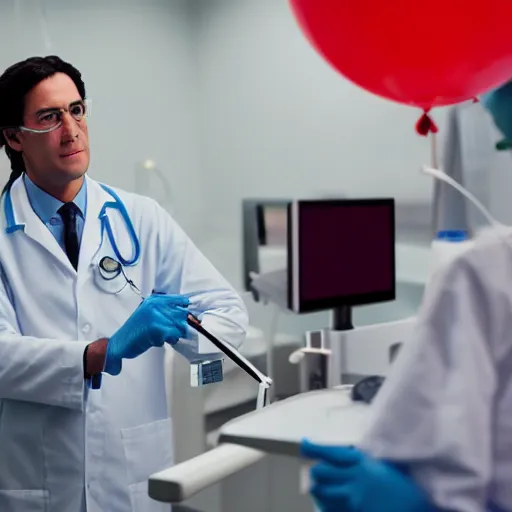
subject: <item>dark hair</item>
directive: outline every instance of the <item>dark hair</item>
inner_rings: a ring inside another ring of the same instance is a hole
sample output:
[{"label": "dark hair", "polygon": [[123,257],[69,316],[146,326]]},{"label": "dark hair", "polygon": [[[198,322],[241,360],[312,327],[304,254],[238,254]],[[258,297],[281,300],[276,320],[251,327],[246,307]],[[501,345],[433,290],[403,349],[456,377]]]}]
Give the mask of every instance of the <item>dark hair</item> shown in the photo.
[{"label": "dark hair", "polygon": [[26,94],[43,80],[57,73],[64,73],[72,79],[76,86],[82,99],[86,99],[85,85],[78,70],[69,63],[56,56],[48,56],[46,57],[32,57],[10,66],[0,77],[0,148],[5,147],[5,151],[11,163],[11,172],[8,182],[4,188],[2,194],[10,188],[15,180],[25,172],[25,165],[21,153],[12,149],[8,144],[3,133],[2,127],[22,126]]}]

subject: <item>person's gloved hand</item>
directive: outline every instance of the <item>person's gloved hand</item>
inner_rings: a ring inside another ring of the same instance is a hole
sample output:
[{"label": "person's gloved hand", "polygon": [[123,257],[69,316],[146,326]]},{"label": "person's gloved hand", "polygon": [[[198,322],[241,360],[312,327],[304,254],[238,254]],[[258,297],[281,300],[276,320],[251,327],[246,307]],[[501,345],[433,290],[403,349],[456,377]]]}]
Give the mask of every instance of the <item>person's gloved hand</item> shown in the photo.
[{"label": "person's gloved hand", "polygon": [[173,344],[177,343],[180,338],[186,337],[188,329],[187,319],[189,302],[188,298],[177,295],[164,295],[159,294],[151,296],[144,300],[128,319],[108,341],[104,371],[112,375],[118,375],[121,371],[123,358],[132,359],[137,357],[152,347],[161,346],[166,342]]},{"label": "person's gloved hand", "polygon": [[492,116],[495,124],[505,137],[506,139],[498,143],[498,149],[512,149],[512,81],[485,94],[481,98],[481,103],[489,112]]},{"label": "person's gloved hand", "polygon": [[375,459],[356,448],[350,447],[317,445],[305,440],[301,443],[301,452],[304,457],[321,461],[311,468],[312,487],[311,492],[320,510],[326,512],[435,512],[436,508],[431,505],[426,495],[415,482],[392,465]]}]

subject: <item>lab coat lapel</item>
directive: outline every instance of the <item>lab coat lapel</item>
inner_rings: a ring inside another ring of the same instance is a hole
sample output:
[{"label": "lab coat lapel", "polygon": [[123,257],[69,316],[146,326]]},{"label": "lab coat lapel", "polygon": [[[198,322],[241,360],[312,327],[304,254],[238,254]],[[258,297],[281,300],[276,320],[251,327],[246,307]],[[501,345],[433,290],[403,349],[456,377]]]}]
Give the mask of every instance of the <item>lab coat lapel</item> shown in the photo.
[{"label": "lab coat lapel", "polygon": [[18,178],[12,186],[10,191],[15,218],[17,223],[23,225],[25,235],[32,239],[56,258],[64,265],[74,272],[74,269],[67,256],[50,231],[34,211],[30,203],[26,189],[22,178]]},{"label": "lab coat lapel", "polygon": [[85,223],[81,241],[79,262],[78,271],[79,276],[87,276],[86,268],[93,264],[93,260],[100,248],[102,241],[102,236],[101,223],[99,216],[101,210],[105,202],[112,200],[111,196],[95,181],[87,177],[86,179],[87,191],[87,205]]}]

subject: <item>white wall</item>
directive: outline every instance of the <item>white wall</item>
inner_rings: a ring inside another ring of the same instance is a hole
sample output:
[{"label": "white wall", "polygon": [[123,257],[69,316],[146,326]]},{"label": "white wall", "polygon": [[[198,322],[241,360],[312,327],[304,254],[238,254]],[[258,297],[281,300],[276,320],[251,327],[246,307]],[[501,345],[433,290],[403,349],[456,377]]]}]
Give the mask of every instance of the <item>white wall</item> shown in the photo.
[{"label": "white wall", "polygon": [[[419,175],[419,166],[429,158],[429,142],[415,133],[414,126],[421,112],[373,96],[351,84],[329,66],[310,46],[296,24],[286,0],[198,0],[200,5],[193,28],[198,45],[201,131],[201,170],[208,193],[204,199],[211,233],[210,243],[204,246],[207,253],[231,279],[240,281],[240,201],[242,197],[276,197],[348,194],[358,196],[387,195],[406,200],[430,200],[431,180]],[[443,111],[434,114],[442,125]]]},{"label": "white wall", "polygon": [[[200,202],[195,196],[199,186],[196,136],[197,128],[195,78],[196,68],[191,41],[189,1],[185,0],[46,0],[42,2],[31,0],[8,0],[0,2],[0,31],[4,44],[0,45],[0,70],[28,56],[55,53],[72,63],[82,72],[92,107],[89,121],[92,157],[90,172],[92,177],[129,190],[135,189],[135,165],[146,158],[153,158],[172,184],[174,213],[189,233],[196,234],[202,218],[199,214]],[[164,199],[157,180],[152,179],[146,192],[158,199]],[[52,47],[46,46],[43,30],[43,13],[46,18]],[[1,179],[5,181],[7,171],[5,158],[0,165]],[[45,5],[45,12],[41,12],[40,5]]]}]

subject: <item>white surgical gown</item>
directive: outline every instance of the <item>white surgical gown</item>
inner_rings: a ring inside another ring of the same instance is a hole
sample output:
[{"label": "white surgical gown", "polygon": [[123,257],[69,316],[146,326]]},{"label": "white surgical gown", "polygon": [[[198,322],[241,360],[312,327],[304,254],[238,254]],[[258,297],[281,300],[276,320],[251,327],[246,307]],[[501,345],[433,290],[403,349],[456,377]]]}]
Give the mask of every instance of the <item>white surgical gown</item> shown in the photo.
[{"label": "white surgical gown", "polygon": [[387,380],[376,398],[371,423],[360,447],[379,458],[404,463],[417,483],[425,489],[439,508],[456,512],[482,512],[486,510],[512,510],[512,230],[482,234],[474,247],[440,270],[427,288],[413,337],[403,348]]}]

